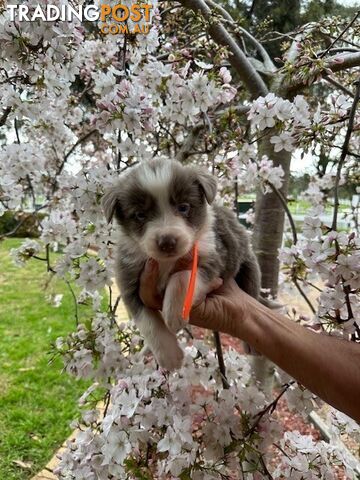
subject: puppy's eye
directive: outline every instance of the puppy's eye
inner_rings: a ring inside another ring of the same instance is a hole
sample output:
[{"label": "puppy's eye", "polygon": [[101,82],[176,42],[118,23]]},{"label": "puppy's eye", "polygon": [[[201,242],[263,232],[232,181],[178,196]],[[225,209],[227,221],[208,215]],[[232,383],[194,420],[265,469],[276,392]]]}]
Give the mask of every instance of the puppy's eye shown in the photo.
[{"label": "puppy's eye", "polygon": [[189,214],[190,210],[190,205],[187,203],[182,203],[178,205],[177,208],[178,211],[181,215],[186,216]]},{"label": "puppy's eye", "polygon": [[135,219],[140,222],[144,221],[146,218],[146,216],[144,212],[140,211],[134,214]]}]

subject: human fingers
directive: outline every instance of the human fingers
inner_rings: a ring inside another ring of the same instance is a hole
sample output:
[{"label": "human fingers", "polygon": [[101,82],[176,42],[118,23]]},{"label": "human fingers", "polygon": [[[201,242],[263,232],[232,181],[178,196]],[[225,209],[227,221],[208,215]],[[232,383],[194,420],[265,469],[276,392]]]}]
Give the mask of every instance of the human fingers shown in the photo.
[{"label": "human fingers", "polygon": [[155,260],[150,258],[147,261],[140,277],[140,281],[139,294],[141,300],[146,307],[155,310],[161,310],[162,306],[162,298],[157,289],[158,282],[159,278],[159,265]]},{"label": "human fingers", "polygon": [[207,284],[205,289],[202,294],[202,296],[196,299],[195,298],[194,306],[198,305],[203,302],[208,295],[217,290],[223,285],[223,280],[220,278],[214,278],[212,281]]},{"label": "human fingers", "polygon": [[192,251],[190,251],[184,256],[177,260],[174,269],[172,273],[176,273],[177,272],[187,270],[191,270],[192,268]]},{"label": "human fingers", "polygon": [[239,320],[243,314],[243,311],[246,307],[241,300],[243,292],[239,289],[235,281],[231,280],[224,283],[220,288],[209,295],[199,304],[194,306],[190,314],[190,323],[201,327],[230,334],[234,336],[238,336]]}]

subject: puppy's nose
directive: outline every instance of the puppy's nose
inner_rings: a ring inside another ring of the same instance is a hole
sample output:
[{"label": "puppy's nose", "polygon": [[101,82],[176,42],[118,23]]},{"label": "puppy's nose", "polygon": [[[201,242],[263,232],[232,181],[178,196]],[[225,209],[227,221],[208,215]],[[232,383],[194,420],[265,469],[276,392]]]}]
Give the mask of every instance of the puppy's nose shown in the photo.
[{"label": "puppy's nose", "polygon": [[172,235],[164,235],[159,238],[157,242],[159,250],[165,253],[174,253],[176,249],[177,241],[177,239]]}]

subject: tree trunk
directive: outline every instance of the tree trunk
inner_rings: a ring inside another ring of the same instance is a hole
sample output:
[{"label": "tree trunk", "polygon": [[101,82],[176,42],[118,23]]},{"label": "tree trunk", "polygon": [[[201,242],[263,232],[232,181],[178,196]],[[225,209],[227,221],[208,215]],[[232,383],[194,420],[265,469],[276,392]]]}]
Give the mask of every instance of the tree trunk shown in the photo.
[{"label": "tree trunk", "polygon": [[[277,258],[280,246],[281,248],[284,229],[284,218],[285,214],[284,209],[277,195],[272,192],[265,194],[259,191],[257,195],[253,241],[253,246],[258,258],[262,275],[262,287],[270,290],[272,295],[276,296],[278,288],[279,262]],[[285,198],[287,197],[290,172],[291,153],[284,150],[275,153],[269,137],[267,137],[259,142],[259,158],[263,155],[267,155],[269,159],[273,161],[274,166],[281,166],[284,171],[283,184],[280,190]]]},{"label": "tree trunk", "polygon": [[[270,289],[271,294],[276,296],[278,289],[279,263],[278,258],[278,251],[282,244],[285,214],[284,209],[277,195],[272,192],[264,194],[260,191],[257,193],[253,242],[253,246],[257,255],[262,275],[262,288]],[[280,166],[284,169],[283,183],[281,191],[285,199],[288,191],[290,172],[291,153],[284,151],[274,153],[269,136],[259,142],[259,159],[263,155],[267,155],[269,159],[273,161],[274,166]],[[256,378],[265,394],[270,395],[273,387],[273,379],[274,367],[272,363],[262,355],[252,357],[251,363],[252,369]]]}]

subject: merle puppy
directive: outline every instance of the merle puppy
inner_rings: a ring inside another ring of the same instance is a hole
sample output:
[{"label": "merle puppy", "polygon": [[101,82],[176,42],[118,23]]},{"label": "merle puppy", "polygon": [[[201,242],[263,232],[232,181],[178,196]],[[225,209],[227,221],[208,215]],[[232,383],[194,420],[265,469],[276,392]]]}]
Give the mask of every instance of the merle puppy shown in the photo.
[{"label": "merle puppy", "polygon": [[[172,273],[177,260],[187,254],[198,241],[199,259],[194,300],[203,296],[207,285],[216,277],[227,279],[234,277],[241,289],[257,299],[260,292],[260,272],[256,258],[250,246],[247,232],[230,209],[214,204],[217,183],[215,177],[206,171],[194,166],[185,166],[170,159],[157,159],[141,163],[121,175],[117,184],[105,193],[102,204],[108,223],[115,217],[120,227],[120,234],[117,245],[116,278],[124,303],[160,366],[171,370],[181,367],[183,353],[177,341],[176,333],[184,324],[181,315],[190,275],[189,271]],[[145,308],[139,297],[139,280],[146,260],[151,257],[159,263],[160,277],[158,288],[164,295],[162,313]]]}]

